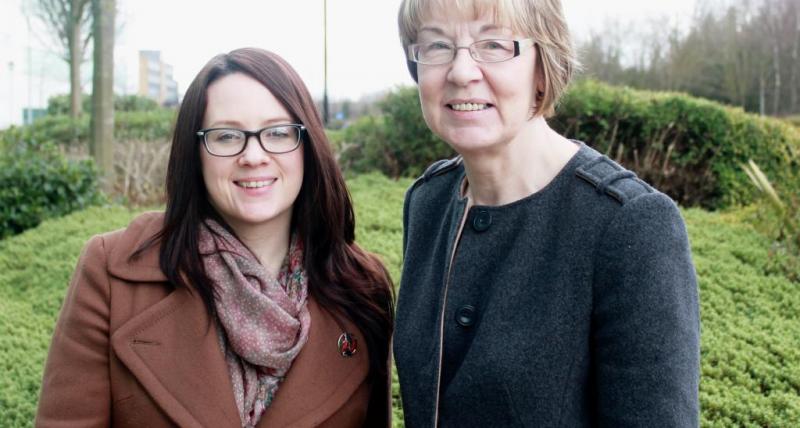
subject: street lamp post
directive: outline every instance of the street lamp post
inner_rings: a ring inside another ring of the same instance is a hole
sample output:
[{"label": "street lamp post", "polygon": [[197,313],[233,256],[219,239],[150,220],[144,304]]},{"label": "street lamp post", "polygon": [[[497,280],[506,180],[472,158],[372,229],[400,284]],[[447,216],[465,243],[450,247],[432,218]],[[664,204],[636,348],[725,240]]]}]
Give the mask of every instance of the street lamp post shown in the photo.
[{"label": "street lamp post", "polygon": [[327,47],[327,0],[323,0],[323,11],[324,19],[323,23],[324,41],[324,81],[323,104],[323,122],[326,127],[329,122],[328,84],[328,70]]},{"label": "street lamp post", "polygon": [[13,61],[8,61],[9,81],[9,126],[13,125],[14,111],[14,65],[15,65]]}]

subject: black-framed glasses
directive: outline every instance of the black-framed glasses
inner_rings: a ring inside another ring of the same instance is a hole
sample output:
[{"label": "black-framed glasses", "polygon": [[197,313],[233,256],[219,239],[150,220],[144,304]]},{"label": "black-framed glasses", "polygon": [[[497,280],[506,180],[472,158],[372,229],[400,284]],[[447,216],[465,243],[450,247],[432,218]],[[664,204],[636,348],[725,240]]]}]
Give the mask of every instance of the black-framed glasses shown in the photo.
[{"label": "black-framed glasses", "polygon": [[449,63],[455,59],[456,52],[461,49],[468,49],[471,57],[477,62],[492,63],[506,61],[518,56],[523,49],[535,45],[533,38],[519,40],[491,39],[477,41],[467,46],[457,46],[452,43],[440,40],[436,41],[417,43],[409,45],[407,55],[409,60],[422,64],[431,65],[440,65]]},{"label": "black-framed glasses", "polygon": [[281,124],[267,127],[254,131],[250,131],[233,128],[213,128],[198,130],[196,136],[202,137],[204,145],[208,153],[215,156],[228,157],[239,155],[244,151],[251,136],[255,136],[263,150],[272,154],[281,154],[293,151],[299,147],[302,140],[302,135],[306,128],[300,124]]}]

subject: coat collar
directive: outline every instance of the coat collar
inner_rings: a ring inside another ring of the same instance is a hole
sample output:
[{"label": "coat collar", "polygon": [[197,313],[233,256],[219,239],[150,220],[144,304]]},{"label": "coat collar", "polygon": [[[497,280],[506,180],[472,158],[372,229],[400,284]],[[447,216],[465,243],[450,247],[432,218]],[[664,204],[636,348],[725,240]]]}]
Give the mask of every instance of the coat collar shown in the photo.
[{"label": "coat collar", "polygon": [[123,280],[134,282],[164,282],[168,280],[159,266],[159,245],[153,245],[149,247],[135,259],[131,259],[132,254],[146,242],[157,234],[162,228],[164,219],[163,212],[148,212],[137,217],[122,233],[111,250],[108,257],[108,270],[111,275]]},{"label": "coat collar", "polygon": [[[132,373],[160,408],[179,426],[198,426],[239,427],[240,423],[227,367],[221,351],[215,324],[211,321],[200,296],[186,289],[177,289],[131,318],[112,334],[111,345],[120,360]],[[299,354],[258,426],[311,426],[321,424],[346,403],[366,379],[369,371],[369,361],[365,343],[356,327],[346,322],[340,324],[310,296],[308,306],[312,321],[308,341]],[[108,255],[109,271],[113,276],[128,282],[163,282],[167,280],[158,266],[158,246],[151,247],[138,258],[131,261],[129,256],[160,229],[164,216],[155,212],[139,216],[122,234]],[[353,357],[345,358],[338,353],[337,341],[343,330],[353,333],[359,342],[359,350]]]}]

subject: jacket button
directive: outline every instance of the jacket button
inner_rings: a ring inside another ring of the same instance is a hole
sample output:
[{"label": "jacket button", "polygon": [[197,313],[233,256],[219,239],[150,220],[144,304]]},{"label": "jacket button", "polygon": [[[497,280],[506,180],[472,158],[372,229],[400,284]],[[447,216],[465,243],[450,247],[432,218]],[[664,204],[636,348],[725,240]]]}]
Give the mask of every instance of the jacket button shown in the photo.
[{"label": "jacket button", "polygon": [[472,326],[475,322],[476,317],[477,313],[476,308],[470,305],[466,305],[459,308],[456,312],[456,321],[460,326],[464,327],[468,327]]},{"label": "jacket button", "polygon": [[487,210],[482,209],[477,211],[476,211],[473,217],[472,226],[474,230],[480,233],[488,230],[492,222],[492,218],[491,213]]}]

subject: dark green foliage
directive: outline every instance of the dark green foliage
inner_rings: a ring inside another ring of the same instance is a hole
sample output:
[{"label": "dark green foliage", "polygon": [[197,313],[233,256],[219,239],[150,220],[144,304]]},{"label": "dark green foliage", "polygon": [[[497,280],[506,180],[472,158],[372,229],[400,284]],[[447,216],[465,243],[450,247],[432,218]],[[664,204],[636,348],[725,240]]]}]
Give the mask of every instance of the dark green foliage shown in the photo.
[{"label": "dark green foliage", "polygon": [[149,98],[137,95],[115,95],[114,100],[114,106],[115,112],[147,111],[151,111],[159,109],[159,106],[157,102]]},{"label": "dark green foliage", "polygon": [[[791,186],[800,185],[789,172],[800,167],[800,131],[782,121],[763,118],[715,103],[681,94],[648,92],[610,86],[592,81],[581,81],[572,86],[557,109],[557,116],[549,120],[552,126],[567,137],[581,140],[618,161],[683,205],[715,208],[748,204],[756,194],[740,165],[752,158],[775,180]],[[344,132],[340,159],[344,168],[356,171],[377,170],[391,176],[417,176],[434,160],[453,156],[452,150],[429,131],[422,117],[416,87],[399,88],[381,103],[383,116],[379,118],[362,118]]]},{"label": "dark green foliage", "polygon": [[800,132],[778,120],[763,118],[712,102],[680,94],[651,92],[613,87],[593,81],[583,81],[574,85],[561,101],[557,117],[551,120],[551,125],[566,136],[584,141],[636,172],[641,177],[669,195],[683,206],[701,206],[709,208],[746,204],[753,200],[754,189],[740,165],[752,158],[768,174],[785,183],[794,183],[791,171],[800,167]]},{"label": "dark green foliage", "polygon": [[[769,266],[770,240],[741,223],[742,213],[710,213],[697,209],[684,210],[699,280],[702,327],[701,393],[702,427],[727,427],[736,426],[773,427],[794,426],[800,418],[800,324],[797,320],[797,309],[800,305],[800,287],[782,275],[771,273]],[[37,228],[0,242],[0,367],[7,375],[0,378],[0,426],[25,427],[32,425],[44,361],[58,311],[80,250],[90,235],[123,227],[137,214],[118,207],[104,208],[94,207],[57,220],[46,221]],[[348,181],[356,208],[358,241],[365,249],[378,253],[386,263],[396,284],[399,280],[402,232],[402,198],[410,180],[394,181],[376,174],[358,176]],[[394,427],[403,427],[396,377],[394,384]]]},{"label": "dark green foliage", "polygon": [[[47,102],[47,115],[70,115],[70,106],[71,102],[69,94],[50,96]],[[86,94],[82,94],[81,101],[81,108],[83,112],[91,112],[91,97]]]},{"label": "dark green foliage", "polygon": [[441,158],[454,156],[452,149],[428,129],[421,111],[416,87],[401,87],[391,93],[380,103],[381,117],[363,117],[345,130],[344,145],[340,158],[345,169],[351,169],[355,172],[380,171],[392,177],[407,176],[419,176],[429,164]]},{"label": "dark green foliage", "polygon": [[770,273],[770,240],[749,227],[741,225],[738,214],[714,214],[695,209],[685,212],[690,239],[699,280],[702,328],[700,393],[703,427],[726,427],[737,426],[772,427],[795,426],[800,419],[800,324],[797,317],[797,309],[800,305],[800,286],[784,276]]},{"label": "dark green foliage", "polygon": [[[48,115],[35,120],[30,126],[12,127],[0,132],[0,147],[4,144],[16,144],[22,141],[37,143],[49,142],[65,147],[84,145],[89,141],[89,115],[84,115],[74,120],[67,115]],[[117,141],[138,140],[170,140],[176,114],[175,110],[159,108],[147,111],[123,111],[115,113],[115,127],[114,136]]]},{"label": "dark green foliage", "polygon": [[383,117],[363,116],[342,131],[338,139],[339,163],[343,170],[360,173],[371,171],[378,171],[393,176],[398,176],[398,165],[391,146],[387,143],[386,130]]},{"label": "dark green foliage", "polygon": [[[159,109],[158,103],[149,98],[137,95],[115,95],[114,106],[115,112],[150,111]],[[70,103],[70,98],[69,94],[52,96],[48,99],[47,114],[55,116],[62,115],[69,115]],[[90,114],[92,110],[91,101],[91,96],[83,93],[81,106],[84,113]]]},{"label": "dark green foliage", "polygon": [[134,214],[121,208],[96,207],[58,219],[46,221],[37,228],[16,236],[0,241],[0,371],[5,374],[0,377],[0,427],[31,427],[33,423],[44,363],[54,325],[71,276],[82,246],[94,234],[119,228],[127,224]]},{"label": "dark green foliage", "polygon": [[76,210],[82,209],[102,201],[97,184],[97,172],[91,160],[67,160],[54,146],[46,144],[35,147],[23,144],[13,147],[6,147],[0,155],[0,239],[16,234],[36,226],[44,219],[61,216]]}]

